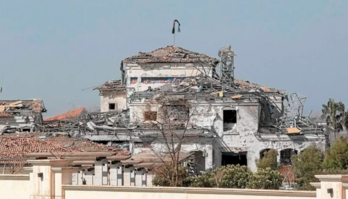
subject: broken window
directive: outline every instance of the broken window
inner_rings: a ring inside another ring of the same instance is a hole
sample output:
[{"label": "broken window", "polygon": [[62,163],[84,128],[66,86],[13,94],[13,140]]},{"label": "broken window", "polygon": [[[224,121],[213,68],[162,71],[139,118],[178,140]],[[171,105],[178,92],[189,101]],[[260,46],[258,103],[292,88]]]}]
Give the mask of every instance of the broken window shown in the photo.
[{"label": "broken window", "polygon": [[153,111],[148,111],[144,112],[144,120],[147,121],[156,121],[157,119],[157,112]]},{"label": "broken window", "polygon": [[223,127],[224,131],[232,130],[235,123],[236,124],[237,122],[237,111],[235,110],[223,110]]},{"label": "broken window", "polygon": [[247,152],[241,152],[237,153],[231,152],[222,152],[222,159],[221,164],[222,166],[231,165],[242,165],[247,166]]},{"label": "broken window", "polygon": [[131,84],[136,84],[138,79],[137,77],[131,77],[130,81],[131,79]]},{"label": "broken window", "polygon": [[116,104],[114,103],[109,103],[109,110],[116,110]]},{"label": "broken window", "polygon": [[281,151],[280,154],[280,163],[283,164],[287,165],[291,164],[291,158],[292,156],[297,154],[298,153],[297,150],[291,149],[285,149]]},{"label": "broken window", "polygon": [[180,81],[184,78],[182,77],[142,77],[141,80],[142,83],[147,84],[164,83],[170,83],[178,81]]}]

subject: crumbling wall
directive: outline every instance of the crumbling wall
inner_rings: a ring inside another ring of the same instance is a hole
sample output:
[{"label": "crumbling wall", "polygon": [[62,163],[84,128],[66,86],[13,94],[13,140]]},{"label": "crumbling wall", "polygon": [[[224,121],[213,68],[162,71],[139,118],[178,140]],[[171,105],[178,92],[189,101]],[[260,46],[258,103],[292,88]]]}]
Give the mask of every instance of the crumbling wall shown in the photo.
[{"label": "crumbling wall", "polygon": [[[260,107],[258,103],[253,103],[243,103],[239,104],[235,103],[230,103],[195,104],[197,114],[194,114],[191,119],[191,123],[203,128],[208,128],[217,135],[214,139],[213,147],[214,155],[213,163],[215,167],[221,166],[222,159],[222,153],[228,153],[232,152],[237,154],[242,152],[246,152],[248,166],[251,170],[256,171],[255,159],[260,158],[260,152],[265,149],[276,149],[279,153],[285,149],[292,149],[299,152],[303,150],[315,142],[321,148],[325,147],[325,140],[324,135],[310,134],[293,136],[282,134],[283,135],[271,134],[266,134],[258,133],[259,123]],[[223,111],[226,109],[234,109],[237,113],[237,121],[232,130],[224,131],[223,126]],[[280,156],[278,156],[278,161],[280,160]]]},{"label": "crumbling wall", "polygon": [[[209,75],[207,76],[212,76],[213,71],[211,65],[203,64],[196,64],[174,63],[156,63],[141,65],[136,64],[132,63],[126,63],[126,76],[127,82],[126,80],[127,87],[131,87],[135,88],[135,91],[143,91],[147,90],[149,86],[152,88],[157,88],[164,85],[172,82],[176,78],[183,78],[189,76],[197,76],[203,73]],[[152,77],[157,78],[161,77],[166,78],[170,78],[165,81],[144,81],[144,80]]]},{"label": "crumbling wall", "polygon": [[[197,137],[190,137],[188,138],[183,138],[185,139],[184,143],[181,144],[181,148],[180,152],[198,152],[198,151],[202,152],[203,157],[205,161],[204,162],[205,165],[198,165],[204,170],[211,169],[213,166],[213,139],[211,138]],[[144,153],[148,153],[163,154],[168,153],[168,149],[163,139],[158,139],[149,144],[135,144],[134,147],[134,154]],[[178,143],[174,143],[174,147],[175,147],[179,144]]]},{"label": "crumbling wall", "polygon": [[125,91],[102,91],[100,95],[100,102],[101,112],[108,112],[109,110],[109,105],[110,103],[114,103],[115,105],[115,110],[110,110],[113,111],[119,111],[123,109],[126,109],[126,104],[127,100],[126,93]]}]

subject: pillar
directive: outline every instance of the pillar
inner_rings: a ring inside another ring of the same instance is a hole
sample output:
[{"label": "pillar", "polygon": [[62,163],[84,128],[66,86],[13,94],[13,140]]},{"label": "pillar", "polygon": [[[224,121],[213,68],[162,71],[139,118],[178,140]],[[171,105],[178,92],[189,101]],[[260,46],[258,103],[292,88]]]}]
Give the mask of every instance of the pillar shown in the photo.
[{"label": "pillar", "polygon": [[110,185],[117,186],[122,186],[123,184],[123,174],[122,170],[123,168],[121,163],[119,162],[117,163],[111,163],[110,166]]},{"label": "pillar", "polygon": [[95,179],[94,185],[107,185],[108,183],[108,161],[105,159],[101,159],[103,160],[97,160],[95,163],[94,169]]},{"label": "pillar", "polygon": [[46,160],[28,160],[28,163],[32,164],[32,172],[30,175],[31,188],[30,199],[40,199],[45,198],[49,199],[62,197],[64,193],[63,193],[61,188],[63,184],[67,184],[71,183],[73,170],[69,168],[70,169],[65,169],[73,160],[50,160],[44,159]]},{"label": "pillar", "polygon": [[315,187],[317,195],[317,199],[345,199],[347,195],[348,191],[348,175],[316,175],[315,177],[319,179],[320,183],[311,183],[311,185]]}]

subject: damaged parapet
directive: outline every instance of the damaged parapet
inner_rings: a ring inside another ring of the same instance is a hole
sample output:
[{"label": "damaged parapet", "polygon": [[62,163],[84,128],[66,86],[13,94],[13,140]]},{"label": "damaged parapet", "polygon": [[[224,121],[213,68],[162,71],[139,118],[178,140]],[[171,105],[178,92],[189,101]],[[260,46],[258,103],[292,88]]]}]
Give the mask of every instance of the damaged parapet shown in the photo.
[{"label": "damaged parapet", "polygon": [[34,99],[35,100],[0,100],[0,133],[9,133],[17,131],[33,131],[37,129],[42,125],[43,121],[42,113],[46,112],[46,110],[43,101]]},{"label": "damaged parapet", "polygon": [[116,111],[120,111],[124,109],[126,109],[127,99],[126,86],[122,84],[120,80],[109,80],[102,85],[94,88],[94,90],[99,90],[100,96],[100,102],[101,112]]},{"label": "damaged parapet", "polygon": [[88,112],[83,108],[79,108],[44,120],[44,124],[41,130],[45,132],[57,133],[58,132],[65,132],[72,136],[77,137],[82,137],[92,135],[97,135],[117,132],[120,130],[127,130],[129,124],[128,120],[129,116],[128,111],[97,112]]}]

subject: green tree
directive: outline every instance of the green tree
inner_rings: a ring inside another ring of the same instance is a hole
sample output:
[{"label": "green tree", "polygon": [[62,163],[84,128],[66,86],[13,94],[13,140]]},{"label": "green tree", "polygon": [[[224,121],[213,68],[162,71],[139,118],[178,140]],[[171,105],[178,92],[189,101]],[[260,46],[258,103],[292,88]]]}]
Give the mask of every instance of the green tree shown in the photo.
[{"label": "green tree", "polygon": [[326,151],[324,160],[322,165],[324,169],[331,170],[344,170],[348,169],[348,138],[346,137],[338,137],[334,142],[330,148],[330,149]]},{"label": "green tree", "polygon": [[310,186],[310,182],[317,181],[317,180],[314,175],[320,173],[322,168],[321,166],[322,162],[322,154],[321,150],[314,145],[310,146],[300,153],[300,155],[296,155],[292,157],[292,162],[295,170],[297,187],[300,190],[314,190],[314,187]]},{"label": "green tree", "polygon": [[322,106],[322,116],[325,120],[329,129],[333,131],[335,138],[337,134],[337,133],[341,131],[346,127],[347,127],[347,121],[345,109],[345,105],[341,102],[335,102],[334,99],[329,99],[328,103],[325,105],[324,103]]},{"label": "green tree", "polygon": [[247,184],[247,188],[256,189],[278,189],[281,187],[283,179],[283,177],[280,172],[269,167],[264,169],[262,168],[260,169],[251,176]]},{"label": "green tree", "polygon": [[267,151],[265,151],[263,155],[264,155],[261,159],[257,159],[255,160],[257,168],[259,169],[263,169],[270,168],[274,170],[277,170],[278,168],[277,158],[278,154],[277,150],[271,149]]}]

